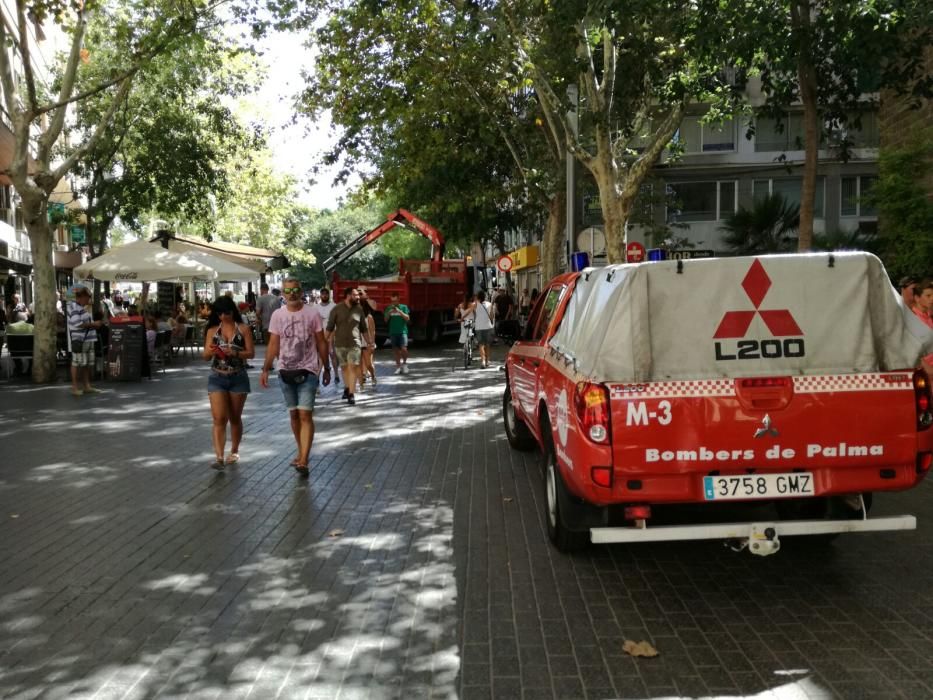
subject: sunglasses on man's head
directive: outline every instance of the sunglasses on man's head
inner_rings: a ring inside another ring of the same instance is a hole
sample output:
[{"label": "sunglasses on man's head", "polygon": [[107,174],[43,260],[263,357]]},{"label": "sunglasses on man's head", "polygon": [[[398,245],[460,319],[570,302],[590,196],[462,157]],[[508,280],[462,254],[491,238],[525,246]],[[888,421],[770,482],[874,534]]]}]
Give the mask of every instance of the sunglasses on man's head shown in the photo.
[{"label": "sunglasses on man's head", "polygon": [[285,294],[295,293],[297,293],[301,292],[301,287],[286,287],[282,289]]}]

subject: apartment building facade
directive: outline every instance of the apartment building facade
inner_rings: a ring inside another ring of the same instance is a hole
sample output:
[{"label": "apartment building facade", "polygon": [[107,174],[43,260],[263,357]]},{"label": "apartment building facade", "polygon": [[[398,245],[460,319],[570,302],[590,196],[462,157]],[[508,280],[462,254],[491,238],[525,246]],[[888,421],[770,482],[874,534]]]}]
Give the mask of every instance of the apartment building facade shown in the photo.
[{"label": "apartment building facade", "polygon": [[[712,251],[715,255],[730,254],[723,229],[726,218],[741,208],[750,209],[758,197],[779,192],[791,204],[799,204],[804,160],[802,108],[791,108],[781,119],[740,117],[717,123],[705,123],[705,106],[696,104],[688,112],[674,138],[680,154],[665,153],[645,184],[627,231],[628,240],[640,242],[648,249],[662,245],[666,237],[687,250]],[[820,147],[814,225],[815,234],[870,232],[877,229],[877,213],[866,197],[878,175],[879,122],[877,108],[867,103],[858,115],[858,128],[851,123],[844,129],[829,129]],[[569,251],[585,251],[593,264],[605,264],[606,256],[601,207],[595,184],[583,167],[576,166],[577,183]],[[753,108],[765,104],[759,81],[754,78],[742,82],[749,103]],[[540,274],[534,264],[515,270],[520,286],[539,286]],[[524,234],[516,232],[508,242],[516,251],[529,244]]]}]

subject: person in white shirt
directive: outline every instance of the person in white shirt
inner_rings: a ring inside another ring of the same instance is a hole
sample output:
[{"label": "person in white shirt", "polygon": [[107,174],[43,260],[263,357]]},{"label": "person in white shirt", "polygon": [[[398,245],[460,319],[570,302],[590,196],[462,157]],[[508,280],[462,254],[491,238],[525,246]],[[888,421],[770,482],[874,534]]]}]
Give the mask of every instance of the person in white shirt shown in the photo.
[{"label": "person in white shirt", "polygon": [[[331,311],[336,305],[331,299],[331,294],[329,288],[323,287],[318,294],[320,299],[313,307],[320,315],[323,327],[326,327]],[[339,385],[340,381],[338,369],[339,365],[337,361],[333,339],[332,337],[329,342],[329,357],[330,365],[333,369],[333,378],[335,385]]]},{"label": "person in white shirt", "polygon": [[476,340],[480,354],[482,368],[487,368],[489,364],[489,347],[491,340],[492,330],[494,325],[492,319],[492,304],[486,300],[486,292],[481,290],[476,295],[476,301],[474,311],[474,331]]}]

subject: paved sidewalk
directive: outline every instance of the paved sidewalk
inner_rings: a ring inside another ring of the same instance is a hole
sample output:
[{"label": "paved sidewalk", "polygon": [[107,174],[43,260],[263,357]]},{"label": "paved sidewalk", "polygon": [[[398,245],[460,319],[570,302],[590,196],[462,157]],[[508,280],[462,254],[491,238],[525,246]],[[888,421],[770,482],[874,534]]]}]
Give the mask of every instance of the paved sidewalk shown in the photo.
[{"label": "paved sidewalk", "polygon": [[[240,464],[222,474],[212,472],[205,364],[189,360],[142,384],[104,383],[105,395],[74,398],[66,387],[0,382],[0,696],[16,698],[636,698],[734,696],[778,698],[933,698],[932,485],[875,499],[878,512],[913,512],[921,522],[918,532],[852,536],[824,552],[787,542],[779,555],[762,560],[712,544],[601,547],[567,558],[548,546],[542,521],[542,486],[535,456],[510,451],[500,427],[502,375],[494,370],[455,370],[457,347],[414,349],[410,376],[392,376],[388,351],[379,351],[380,384],[348,408],[333,387],[320,396],[310,479],[302,481],[288,465],[294,448],[277,386],[263,392],[253,371]],[[621,651],[625,639],[650,640],[662,653],[656,660],[633,660]]]}]

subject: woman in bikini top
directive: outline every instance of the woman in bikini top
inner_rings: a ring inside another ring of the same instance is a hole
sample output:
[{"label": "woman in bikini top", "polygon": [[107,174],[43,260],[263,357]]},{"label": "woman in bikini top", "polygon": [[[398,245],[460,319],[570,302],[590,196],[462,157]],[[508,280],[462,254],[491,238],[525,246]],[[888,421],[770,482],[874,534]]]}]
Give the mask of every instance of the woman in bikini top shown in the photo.
[{"label": "woman in bikini top", "polygon": [[235,325],[235,331],[233,337],[228,341],[223,334],[223,324],[220,324],[212,337],[211,344],[219,348],[223,352],[222,356],[215,354],[212,359],[211,369],[222,374],[230,374],[245,370],[246,361],[240,357],[246,346],[245,338],[239,325]]}]

